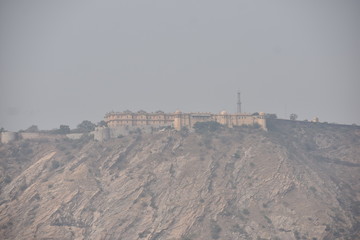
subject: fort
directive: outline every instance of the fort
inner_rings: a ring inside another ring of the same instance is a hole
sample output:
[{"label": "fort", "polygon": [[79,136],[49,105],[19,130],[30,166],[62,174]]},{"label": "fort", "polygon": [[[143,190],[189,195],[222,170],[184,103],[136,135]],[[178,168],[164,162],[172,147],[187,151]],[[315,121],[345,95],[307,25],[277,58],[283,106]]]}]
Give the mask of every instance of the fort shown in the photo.
[{"label": "fort", "polygon": [[240,113],[230,114],[225,111],[223,111],[217,114],[211,113],[184,113],[180,111],[177,111],[173,113],[167,113],[160,111],[148,113],[142,110],[134,112],[127,110],[122,112],[110,112],[106,114],[104,119],[106,123],[107,127],[97,127],[94,132],[94,139],[101,141],[130,134],[131,132],[140,131],[148,133],[166,128],[172,128],[179,131],[185,128],[192,131],[195,124],[201,122],[216,122],[221,124],[230,128],[237,126],[258,126],[264,130],[267,130],[266,121],[266,113],[258,113],[252,114]]},{"label": "fort", "polygon": [[121,112],[110,112],[105,115],[105,121],[108,127],[113,129],[116,128],[131,127],[146,128],[150,126],[151,128],[168,127],[173,127],[174,129],[179,131],[184,128],[192,130],[195,124],[201,122],[216,122],[228,127],[231,128],[235,126],[242,126],[246,125],[251,126],[259,125],[263,130],[267,130],[266,123],[266,113],[247,114],[241,112],[241,104],[240,93],[238,90],[237,95],[237,113],[233,114],[230,114],[225,111],[220,112],[219,114],[209,113],[183,113],[178,110],[173,113],[164,113],[163,111],[159,111],[152,113],[148,113],[142,110],[134,113],[128,110]]},{"label": "fort", "polygon": [[220,112],[219,114],[209,113],[182,113],[181,111],[177,111],[174,113],[165,113],[161,111],[158,111],[154,113],[148,113],[144,111],[139,111],[135,113],[127,110],[123,112],[110,112],[105,115],[105,121],[108,127],[112,128],[128,126],[135,127],[133,126],[141,127],[145,126],[160,127],[164,127],[168,126],[173,128],[178,131],[185,127],[189,129],[192,129],[194,125],[199,122],[211,122],[209,121],[217,122],[230,128],[236,126],[251,125],[249,126],[259,125],[262,129],[266,130],[266,117],[265,113],[253,114],[238,113],[230,114],[225,111]]},{"label": "fort", "polygon": [[[267,114],[261,113],[250,114],[242,113],[229,114],[225,110],[217,114],[211,113],[184,113],[180,111],[177,111],[173,113],[167,113],[160,111],[149,113],[142,110],[137,112],[132,112],[128,110],[123,112],[110,112],[106,114],[104,119],[107,126],[99,127],[89,134],[94,135],[94,140],[103,141],[109,139],[127,135],[133,132],[140,131],[148,133],[166,128],[172,128],[179,131],[185,128],[192,131],[195,124],[199,122],[217,122],[230,128],[237,126],[258,126],[264,130],[267,130],[266,119]],[[0,142],[6,144],[21,139],[45,139],[50,140],[63,138],[78,139],[83,135],[79,133],[65,134],[57,134],[42,132],[2,132],[0,135]]]},{"label": "fort", "polygon": [[[144,111],[132,112],[128,110],[123,112],[110,112],[105,115],[106,126],[98,127],[94,131],[88,134],[94,135],[94,139],[100,141],[127,135],[133,132],[140,131],[146,133],[148,133],[166,128],[172,128],[179,131],[185,128],[192,131],[195,124],[201,122],[216,122],[221,124],[230,128],[237,126],[258,126],[264,130],[267,130],[267,126],[266,122],[267,114],[261,113],[250,114],[240,113],[230,114],[224,111],[217,114],[211,113],[184,113],[180,111],[177,111],[173,113],[167,113],[160,111],[149,113]],[[9,131],[0,133],[0,142],[6,144],[21,139],[44,139],[51,140],[65,138],[78,139],[83,135],[82,133],[58,134],[43,132],[7,132]]]},{"label": "fort", "polygon": [[[148,133],[166,128],[170,129],[174,129],[178,131],[185,129],[192,131],[195,124],[205,122],[216,122],[224,126],[231,128],[237,126],[258,126],[267,132],[267,126],[266,121],[267,117],[274,114],[256,113],[252,114],[242,113],[241,108],[240,92],[237,93],[237,113],[230,114],[224,110],[218,114],[206,112],[184,113],[178,110],[172,113],[166,113],[162,111],[158,111],[149,113],[143,110],[133,112],[128,110],[121,112],[110,112],[105,115],[104,120],[106,124],[96,127],[94,131],[88,134],[93,135],[95,140],[102,141],[127,135],[137,131]],[[65,134],[67,135],[42,132],[17,132],[19,133],[5,131],[0,133],[0,143],[9,143],[19,139],[50,139],[64,138],[77,139],[81,138],[83,134],[75,133]]]}]

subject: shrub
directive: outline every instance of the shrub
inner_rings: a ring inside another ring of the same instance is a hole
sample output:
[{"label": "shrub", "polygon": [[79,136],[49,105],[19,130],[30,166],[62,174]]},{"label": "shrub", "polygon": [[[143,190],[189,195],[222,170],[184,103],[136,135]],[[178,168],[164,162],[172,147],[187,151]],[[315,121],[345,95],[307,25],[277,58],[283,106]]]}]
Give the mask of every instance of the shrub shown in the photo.
[{"label": "shrub", "polygon": [[301,237],[299,232],[295,230],[294,232],[294,236],[296,240],[300,240],[301,238]]},{"label": "shrub", "polygon": [[264,238],[259,237],[261,236],[257,236],[257,240],[267,240]]},{"label": "shrub", "polygon": [[315,187],[312,186],[308,189],[314,193],[318,191],[317,190]]},{"label": "shrub", "polygon": [[180,133],[181,136],[184,137],[188,136],[189,132],[190,132],[188,128],[185,126],[181,128]]},{"label": "shrub", "polygon": [[146,230],[138,234],[139,238],[144,238],[151,233],[149,232],[151,231]]},{"label": "shrub", "polygon": [[264,215],[265,220],[269,223],[267,224],[272,224],[272,221],[268,216]]},{"label": "shrub", "polygon": [[265,118],[270,119],[277,119],[277,115],[275,114],[265,114]]},{"label": "shrub", "polygon": [[78,123],[77,128],[76,130],[79,132],[90,132],[95,130],[95,126],[96,126],[95,124],[88,120],[86,120],[82,121],[79,125]]},{"label": "shrub", "polygon": [[60,167],[60,163],[56,160],[53,160],[55,161],[52,161],[51,166],[51,170],[58,169],[56,168]]},{"label": "shrub", "polygon": [[20,187],[20,188],[21,191],[25,191],[27,188],[28,187],[26,183],[23,183]]},{"label": "shrub", "polygon": [[60,125],[59,129],[55,131],[55,133],[62,134],[66,134],[70,133],[70,127],[67,125]]},{"label": "shrub", "polygon": [[220,129],[221,129],[222,125],[220,123],[212,121],[208,121],[210,122],[199,122],[195,123],[193,127],[195,130],[195,132],[200,133],[214,132]]},{"label": "shrub", "polygon": [[194,239],[195,235],[196,234],[186,234],[182,236],[180,240],[190,240]]},{"label": "shrub", "polygon": [[31,126],[24,131],[26,132],[38,132],[39,131],[38,126],[34,125]]},{"label": "shrub", "polygon": [[4,180],[4,181],[6,184],[11,182],[12,181],[11,177],[7,175]]},{"label": "shrub", "polygon": [[103,120],[99,122],[98,125],[100,127],[107,127],[107,123]]},{"label": "shrub", "polygon": [[250,213],[248,209],[243,209],[242,213],[243,211],[243,214],[247,215],[251,214]]},{"label": "shrub", "polygon": [[39,194],[40,193],[36,193],[32,198],[34,200],[39,201],[41,198]]},{"label": "shrub", "polygon": [[216,221],[212,220],[211,223],[210,228],[211,226],[211,235],[212,239],[219,239],[220,237],[220,233],[222,229],[221,228],[217,223]]},{"label": "shrub", "polygon": [[297,120],[298,116],[297,114],[293,113],[291,114],[290,115],[290,120],[294,120],[293,121]]},{"label": "shrub", "polygon": [[212,146],[212,140],[210,136],[206,136],[208,137],[203,137],[203,139],[202,139],[204,144],[207,149],[211,149],[212,148],[211,144]]},{"label": "shrub", "polygon": [[237,232],[241,234],[246,234],[246,232],[243,228],[238,225],[240,224],[236,224],[232,226],[231,229],[232,232]]}]

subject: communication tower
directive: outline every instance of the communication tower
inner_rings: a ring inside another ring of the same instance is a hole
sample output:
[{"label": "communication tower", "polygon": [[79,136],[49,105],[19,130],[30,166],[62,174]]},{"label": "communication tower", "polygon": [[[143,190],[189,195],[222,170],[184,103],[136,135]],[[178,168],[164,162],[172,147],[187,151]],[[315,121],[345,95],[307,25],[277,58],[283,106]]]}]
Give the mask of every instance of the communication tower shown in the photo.
[{"label": "communication tower", "polygon": [[241,102],[240,95],[240,91],[238,91],[237,94],[237,113],[241,113]]}]

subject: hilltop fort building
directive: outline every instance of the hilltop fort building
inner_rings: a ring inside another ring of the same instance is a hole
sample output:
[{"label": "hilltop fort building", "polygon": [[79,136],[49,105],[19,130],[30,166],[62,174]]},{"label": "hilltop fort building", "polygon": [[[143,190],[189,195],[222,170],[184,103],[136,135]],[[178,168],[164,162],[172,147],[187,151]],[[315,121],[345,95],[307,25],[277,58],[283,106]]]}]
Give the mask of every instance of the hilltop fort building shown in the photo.
[{"label": "hilltop fort building", "polygon": [[213,121],[229,127],[248,125],[250,126],[259,125],[262,129],[266,130],[266,119],[264,113],[254,114],[250,114],[240,113],[230,114],[223,110],[220,114],[208,113],[182,113],[181,111],[177,111],[174,113],[165,113],[161,111],[158,111],[154,113],[148,113],[144,111],[139,111],[135,113],[130,111],[126,111],[122,112],[111,112],[106,114],[105,118],[108,128],[114,129],[131,128],[136,128],[145,129],[150,127],[154,128],[165,127],[172,127],[176,130],[180,130],[185,127],[191,130],[196,122],[208,122]]},{"label": "hilltop fort building", "polygon": [[[217,122],[230,128],[237,126],[253,126],[257,125],[267,131],[266,120],[266,114],[262,113],[250,114],[240,113],[230,114],[224,111],[218,114],[210,113],[183,113],[179,111],[172,113],[165,113],[161,111],[158,111],[154,113],[148,113],[144,111],[133,112],[129,111],[125,111],[123,112],[111,112],[106,114],[104,119],[107,126],[98,127],[90,134],[93,134],[95,140],[101,141],[127,135],[132,132],[140,131],[149,133],[153,131],[160,130],[166,128],[173,128],[179,131],[185,127],[191,131],[196,123],[201,122]],[[76,139],[80,138],[82,134],[77,133],[63,135],[59,134],[52,134],[40,132],[0,132],[0,142],[6,144],[14,141],[18,139],[48,139],[69,138]]]}]

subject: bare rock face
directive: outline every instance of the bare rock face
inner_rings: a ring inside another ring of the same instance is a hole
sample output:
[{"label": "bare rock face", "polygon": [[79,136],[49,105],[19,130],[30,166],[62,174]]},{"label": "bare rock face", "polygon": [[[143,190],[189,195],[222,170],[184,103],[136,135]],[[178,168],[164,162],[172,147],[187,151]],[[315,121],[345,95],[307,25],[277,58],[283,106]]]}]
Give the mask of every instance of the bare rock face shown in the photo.
[{"label": "bare rock face", "polygon": [[145,239],[149,240],[162,239],[315,239],[360,239],[360,129],[356,127],[306,123],[285,122],[274,120],[269,125],[269,132],[250,128],[224,129],[215,132],[191,133],[170,131],[150,134],[139,133],[101,143],[89,139],[45,141],[20,141],[0,146],[0,239]]}]

